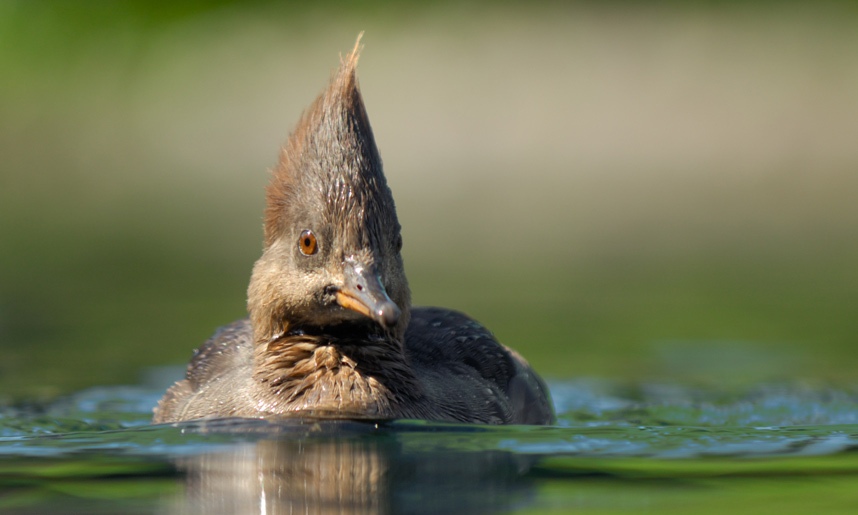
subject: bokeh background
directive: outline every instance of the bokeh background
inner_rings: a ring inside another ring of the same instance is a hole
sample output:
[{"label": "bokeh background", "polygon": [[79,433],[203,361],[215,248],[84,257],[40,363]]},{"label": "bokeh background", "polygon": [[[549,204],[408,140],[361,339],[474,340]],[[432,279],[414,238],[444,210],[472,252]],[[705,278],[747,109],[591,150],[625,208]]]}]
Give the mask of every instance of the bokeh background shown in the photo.
[{"label": "bokeh background", "polygon": [[261,217],[267,172],[300,114],[319,92],[360,31],[366,31],[359,80],[404,228],[406,266],[416,303],[450,306],[473,314],[550,378],[593,376],[627,380],[681,381],[727,389],[769,379],[854,383],[858,321],[858,12],[850,3],[754,2],[359,2],[299,3],[264,1],[86,2],[3,0],[0,4],[0,399],[51,396],[97,384],[140,384],[158,366],[184,363],[216,327],[244,315],[246,280],[261,249]]}]

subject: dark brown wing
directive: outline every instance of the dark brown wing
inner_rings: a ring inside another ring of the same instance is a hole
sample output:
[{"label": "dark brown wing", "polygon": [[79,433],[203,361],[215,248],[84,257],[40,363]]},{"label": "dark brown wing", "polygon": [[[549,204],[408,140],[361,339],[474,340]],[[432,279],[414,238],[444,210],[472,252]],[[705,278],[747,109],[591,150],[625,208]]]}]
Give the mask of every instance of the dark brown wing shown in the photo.
[{"label": "dark brown wing", "polygon": [[[251,378],[252,330],[248,319],[243,319],[218,329],[214,335],[196,350],[188,366],[185,379],[179,381],[169,388],[154,411],[153,423],[173,422],[213,415],[229,416],[234,409],[232,401],[244,378]],[[229,391],[218,391],[224,389]]]},{"label": "dark brown wing", "polygon": [[555,419],[547,388],[542,380],[518,354],[499,343],[490,332],[477,322],[463,314],[442,308],[413,308],[405,338],[406,354],[431,401],[453,419],[468,422],[536,424],[551,424]]}]

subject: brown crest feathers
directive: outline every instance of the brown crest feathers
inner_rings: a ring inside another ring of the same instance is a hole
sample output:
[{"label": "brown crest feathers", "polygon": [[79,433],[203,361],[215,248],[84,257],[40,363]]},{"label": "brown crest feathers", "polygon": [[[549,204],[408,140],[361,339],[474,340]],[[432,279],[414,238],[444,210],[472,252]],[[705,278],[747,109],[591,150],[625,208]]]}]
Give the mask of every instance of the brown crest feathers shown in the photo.
[{"label": "brown crest feathers", "polygon": [[297,201],[296,196],[317,193],[333,201],[343,194],[343,188],[350,192],[352,183],[379,180],[386,185],[381,170],[381,163],[357,81],[356,69],[361,49],[361,32],[350,54],[341,59],[340,65],[326,89],[302,115],[301,119],[282,150],[279,161],[267,189],[265,219],[265,246],[271,246],[280,234],[289,216],[290,207]]}]

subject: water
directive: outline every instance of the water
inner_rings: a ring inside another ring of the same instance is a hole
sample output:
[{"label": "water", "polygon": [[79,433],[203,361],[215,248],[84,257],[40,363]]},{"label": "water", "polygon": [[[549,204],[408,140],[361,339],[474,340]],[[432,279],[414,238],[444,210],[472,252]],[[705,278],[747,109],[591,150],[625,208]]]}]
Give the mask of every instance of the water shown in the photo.
[{"label": "water", "polygon": [[856,506],[852,485],[858,473],[858,462],[851,450],[858,446],[858,392],[798,384],[768,384],[733,393],[711,392],[674,384],[624,384],[594,379],[551,383],[559,421],[554,427],[493,427],[408,421],[370,422],[287,419],[273,421],[232,419],[159,426],[149,425],[150,411],[162,391],[154,388],[120,387],[90,389],[50,404],[7,407],[0,414],[0,513],[447,513],[646,512],[668,513],[694,507],[695,512],[745,511],[749,513],[786,512],[824,507],[829,513]]}]

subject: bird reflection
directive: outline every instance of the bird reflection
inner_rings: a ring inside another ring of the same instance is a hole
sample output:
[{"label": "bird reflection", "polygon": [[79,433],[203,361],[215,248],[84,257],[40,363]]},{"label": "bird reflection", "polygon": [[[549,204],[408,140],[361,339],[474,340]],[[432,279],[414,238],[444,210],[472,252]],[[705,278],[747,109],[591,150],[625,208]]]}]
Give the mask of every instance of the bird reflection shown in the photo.
[{"label": "bird reflection", "polygon": [[273,514],[310,513],[364,514],[375,513],[493,513],[519,507],[531,496],[531,486],[525,475],[529,465],[525,458],[501,451],[473,451],[445,450],[430,442],[420,432],[373,432],[374,426],[328,421],[296,430],[293,426],[284,432],[252,436],[255,440],[230,445],[221,450],[176,459],[177,468],[185,475],[184,489],[171,504],[172,513],[196,514],[247,513]]}]

